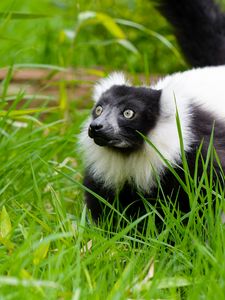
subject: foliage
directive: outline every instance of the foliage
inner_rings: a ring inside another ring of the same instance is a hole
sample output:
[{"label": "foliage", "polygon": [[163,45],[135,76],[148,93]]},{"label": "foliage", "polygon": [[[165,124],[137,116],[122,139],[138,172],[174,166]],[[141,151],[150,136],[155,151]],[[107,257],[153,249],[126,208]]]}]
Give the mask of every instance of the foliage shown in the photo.
[{"label": "foliage", "polygon": [[[124,69],[131,72],[138,71],[144,72],[147,60],[151,72],[163,73],[174,70],[183,68],[184,64],[181,58],[177,59],[177,55],[173,54],[170,43],[175,44],[173,36],[169,33],[168,26],[155,10],[151,2],[141,0],[135,1],[117,1],[113,0],[101,1],[47,1],[43,0],[35,1],[1,1],[0,6],[2,13],[0,21],[0,32],[1,46],[0,53],[1,59],[0,66],[22,63],[39,63],[66,66],[81,66],[91,67],[101,65],[110,69]],[[133,26],[131,21],[128,28],[126,22],[116,22],[121,19],[132,21],[140,26]]]}]

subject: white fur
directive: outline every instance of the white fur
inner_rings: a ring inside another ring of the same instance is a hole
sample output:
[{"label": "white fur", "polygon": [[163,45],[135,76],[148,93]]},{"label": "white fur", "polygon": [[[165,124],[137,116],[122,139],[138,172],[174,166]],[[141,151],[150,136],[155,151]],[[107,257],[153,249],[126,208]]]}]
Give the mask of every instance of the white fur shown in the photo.
[{"label": "white fur", "polygon": [[168,76],[161,80],[154,86],[151,88],[159,89],[163,89],[162,99],[163,103],[167,102],[167,103],[174,99],[174,94],[177,102],[181,106],[185,102],[194,103],[211,112],[217,115],[216,116],[225,119],[225,66],[220,66],[218,67],[209,67],[193,69],[185,72],[176,73],[172,75]]},{"label": "white fur", "polygon": [[100,147],[93,142],[87,135],[85,128],[80,137],[80,143],[84,151],[85,162],[95,179],[102,183],[106,187],[120,188],[123,184],[127,181],[131,183],[135,183],[138,189],[143,190],[149,190],[149,187],[155,185],[155,179],[153,182],[154,172],[158,174],[163,170],[162,165],[158,156],[155,152],[150,146],[146,146],[143,150],[135,153],[127,157],[104,147]]},{"label": "white fur", "polygon": [[[160,116],[156,126],[148,135],[148,137],[161,153],[171,164],[175,164],[179,163],[181,159],[180,150],[180,145],[175,116],[177,107],[181,124],[184,147],[186,151],[190,149],[194,138],[193,134],[190,128],[191,122],[190,113],[190,105],[193,104],[201,105],[205,110],[209,110],[217,116],[225,119],[225,66],[219,67],[208,67],[200,69],[196,69],[168,76],[158,82],[153,88],[163,90],[160,101],[161,105],[160,112]],[[139,189],[143,191],[148,191],[156,184],[155,174],[160,175],[165,169],[165,165],[163,161],[152,147],[146,144],[142,150],[126,157],[107,148],[98,146],[88,137],[87,130],[90,120],[89,118],[84,127],[80,139],[80,144],[85,156],[85,162],[95,179],[101,181],[103,185],[108,187],[119,188],[127,181],[134,184]],[[93,94],[96,102],[102,93],[115,84],[126,84],[127,82],[124,76],[117,73],[98,83]]]},{"label": "white fur", "polygon": [[100,80],[94,87],[93,98],[95,102],[97,102],[102,94],[114,85],[125,85],[129,86],[130,84],[130,82],[126,79],[125,75],[121,72],[114,72],[109,75],[109,76],[105,78]]}]

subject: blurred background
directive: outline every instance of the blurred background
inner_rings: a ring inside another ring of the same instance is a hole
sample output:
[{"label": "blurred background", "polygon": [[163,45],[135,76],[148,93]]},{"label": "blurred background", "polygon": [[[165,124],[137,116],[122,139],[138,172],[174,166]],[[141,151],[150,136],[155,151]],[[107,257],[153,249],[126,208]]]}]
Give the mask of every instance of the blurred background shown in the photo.
[{"label": "blurred background", "polygon": [[4,66],[12,64],[30,63],[59,65],[65,67],[83,67],[90,68],[101,66],[107,69],[122,69],[131,72],[144,72],[148,70],[152,73],[167,73],[183,68],[183,62],[177,50],[175,40],[166,22],[157,12],[154,8],[153,1],[133,0],[76,1],[72,0],[31,0],[15,1],[2,0],[0,4],[1,17],[0,22],[0,38],[1,42],[0,53],[0,65]]}]

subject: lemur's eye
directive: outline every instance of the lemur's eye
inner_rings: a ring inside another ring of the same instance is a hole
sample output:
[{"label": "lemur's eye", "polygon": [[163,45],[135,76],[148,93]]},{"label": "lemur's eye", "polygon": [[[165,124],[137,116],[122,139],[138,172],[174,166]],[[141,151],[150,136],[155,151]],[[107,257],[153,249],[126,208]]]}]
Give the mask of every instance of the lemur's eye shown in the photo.
[{"label": "lemur's eye", "polygon": [[123,112],[123,116],[127,119],[131,119],[134,115],[134,111],[132,110],[128,109]]},{"label": "lemur's eye", "polygon": [[102,105],[101,107],[100,105],[96,107],[95,112],[96,115],[99,116],[101,115],[103,110]]}]

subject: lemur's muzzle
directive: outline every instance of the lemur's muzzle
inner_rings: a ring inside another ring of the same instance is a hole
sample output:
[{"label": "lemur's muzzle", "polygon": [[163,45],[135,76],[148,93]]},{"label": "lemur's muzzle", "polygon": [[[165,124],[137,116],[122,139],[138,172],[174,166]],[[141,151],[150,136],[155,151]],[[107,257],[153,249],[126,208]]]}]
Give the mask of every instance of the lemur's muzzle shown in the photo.
[{"label": "lemur's muzzle", "polygon": [[116,134],[112,127],[107,124],[107,123],[103,125],[103,124],[98,121],[97,123],[94,119],[89,126],[88,131],[88,133],[89,137],[93,139],[95,143],[99,146],[107,146],[111,148],[127,149],[128,148],[136,148],[136,144],[134,145],[129,141],[124,136],[117,132]]},{"label": "lemur's muzzle", "polygon": [[103,127],[103,125],[94,121],[90,124],[88,131],[88,134],[90,138],[94,139],[94,141],[97,145],[102,146],[107,146],[109,143],[111,139],[107,132],[106,128]]},{"label": "lemur's muzzle", "polygon": [[89,131],[88,132],[90,137],[92,138],[96,135],[100,133],[103,127],[103,125],[101,124],[97,124],[99,123],[92,122],[89,127]]}]

